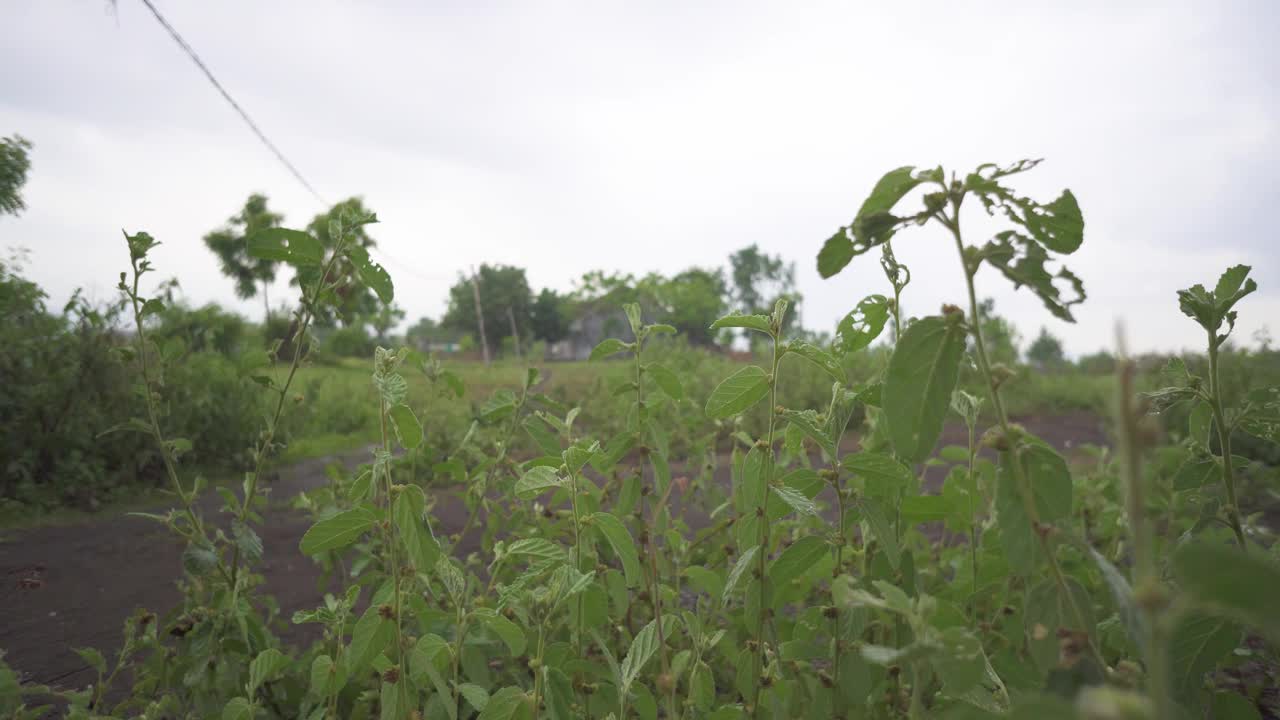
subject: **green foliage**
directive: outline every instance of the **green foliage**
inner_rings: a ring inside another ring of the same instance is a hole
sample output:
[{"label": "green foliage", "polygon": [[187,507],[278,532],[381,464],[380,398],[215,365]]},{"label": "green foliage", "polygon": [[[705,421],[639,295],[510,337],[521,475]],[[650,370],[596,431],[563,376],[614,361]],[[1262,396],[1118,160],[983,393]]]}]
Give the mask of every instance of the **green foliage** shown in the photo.
[{"label": "green foliage", "polygon": [[1027,360],[1042,369],[1054,369],[1062,367],[1066,361],[1061,342],[1058,338],[1048,333],[1047,328],[1042,326],[1040,333],[1027,349]]},{"label": "green foliage", "polygon": [[[526,339],[531,336],[532,308],[534,304],[524,269],[512,266],[482,264],[478,272],[478,284],[482,307],[484,332],[491,349],[502,348],[504,339],[512,337],[513,322],[519,336]],[[456,332],[477,333],[477,319],[473,278],[463,277],[450,288],[448,306],[441,322],[443,326]]]},{"label": "green foliage", "polygon": [[224,227],[205,235],[203,241],[207,248],[217,256],[221,272],[233,280],[237,296],[245,299],[255,297],[261,290],[265,312],[263,317],[270,317],[270,304],[268,296],[268,286],[275,278],[280,257],[252,257],[245,239],[267,230],[278,227],[283,221],[283,216],[268,209],[266,196],[253,193],[240,211],[229,219]]},{"label": "green foliage", "polygon": [[33,146],[30,141],[17,134],[0,139],[0,214],[18,215],[26,208],[21,192],[26,182],[30,166],[29,153]]},{"label": "green foliage", "polygon": [[[1274,433],[1278,392],[1264,386],[1225,407],[1215,344],[1207,384],[1184,362],[1152,402],[1191,405],[1180,444],[1153,450],[1142,444],[1132,361],[1120,356],[1113,385],[1118,459],[1099,449],[1085,469],[1011,421],[1004,391],[1013,380],[992,364],[973,278],[984,262],[1026,279],[1053,311],[1073,304],[1035,284],[1034,269],[965,243],[957,211],[969,194],[1012,225],[996,241],[1049,254],[1074,251],[1084,224],[1069,192],[1044,206],[1014,194],[1000,183],[1035,163],[983,167],[965,179],[903,167],[882,178],[852,224],[823,250],[828,269],[879,245],[894,297],[872,295],[850,314],[834,347],[787,339],[789,301],[713,319],[705,327],[749,331],[770,350],[749,366],[682,349],[668,338],[676,329],[631,300],[622,305],[616,337],[602,339],[583,371],[596,377],[571,393],[533,369],[499,362],[474,378],[460,432],[441,433],[449,401],[463,396],[458,375],[415,351],[373,348],[373,370],[335,392],[349,398],[361,387],[369,410],[361,425],[377,440],[367,465],[293,499],[313,520],[297,549],[325,569],[332,593],[291,621],[319,626],[310,647],[287,647],[271,634],[279,624],[252,568],[263,559],[258,473],[288,429],[278,423],[290,389],[267,377],[268,411],[241,494],[226,493],[230,532],[208,528],[193,501],[197,493],[150,391],[142,394],[146,417],[135,422],[156,445],[181,508],[160,520],[185,543],[181,637],[131,619],[118,657],[80,651],[98,676],[89,692],[55,691],[73,716],[123,716],[142,706],[201,717],[530,719],[541,718],[1155,718],[1252,713],[1261,694],[1231,695],[1212,673],[1234,665],[1233,655],[1268,658],[1280,636],[1272,606],[1280,587],[1280,569],[1258,529],[1232,513],[1239,500],[1210,483],[1177,481],[1183,466],[1224,471],[1223,490],[1232,488],[1230,432]],[[891,235],[914,222],[938,222],[953,234],[969,296],[968,312],[953,307],[909,323],[897,312],[908,275],[887,250]],[[285,249],[259,242],[255,252],[280,256],[310,279],[297,318],[300,337],[348,279],[327,272],[346,261],[359,273],[366,254],[337,241],[316,261],[298,236]],[[139,291],[153,239],[129,235],[133,281],[120,285],[135,315],[143,389],[174,368],[146,330],[159,301]],[[0,662],[0,707],[8,712],[42,689],[22,688]],[[460,531],[437,536],[433,512],[444,504],[466,508]],[[125,701],[112,706],[106,693],[121,669],[138,678]],[[891,214],[908,192],[932,185],[921,214]],[[936,448],[952,411],[968,434],[962,444]],[[893,348],[867,348],[893,317]],[[959,385],[969,363],[975,368],[977,396]],[[286,377],[293,381],[307,347],[299,343]],[[1235,311],[1211,296],[1216,318]],[[1246,632],[1270,645],[1240,647]],[[928,470],[946,470],[940,491]]]}]

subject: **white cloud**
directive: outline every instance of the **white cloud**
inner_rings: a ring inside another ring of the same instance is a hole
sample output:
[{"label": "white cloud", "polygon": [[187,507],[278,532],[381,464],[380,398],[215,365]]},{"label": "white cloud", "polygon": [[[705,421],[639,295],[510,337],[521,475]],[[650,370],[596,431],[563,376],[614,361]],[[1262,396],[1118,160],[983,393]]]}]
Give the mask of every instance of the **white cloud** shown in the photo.
[{"label": "white cloud", "polygon": [[[942,164],[962,171],[980,162],[1043,156],[1048,160],[1019,186],[1042,197],[1071,186],[1086,213],[1086,243],[1067,264],[1086,280],[1090,297],[1067,327],[988,270],[982,287],[1029,337],[1045,323],[1079,353],[1110,344],[1115,317],[1125,317],[1134,348],[1197,347],[1200,335],[1177,311],[1174,289],[1210,281],[1230,262],[1252,263],[1264,291],[1242,305],[1241,339],[1277,314],[1280,265],[1270,224],[1280,156],[1280,69],[1273,43],[1280,14],[1266,4],[965,3],[881,4],[652,3],[627,7],[589,3],[423,6],[418,3],[161,4],[161,9],[282,149],[330,201],[360,193],[384,221],[376,230],[410,318],[440,312],[456,272],[486,260],[524,265],[533,284],[564,288],[590,268],[665,271],[723,263],[731,252],[752,241],[797,262],[808,325],[827,328],[862,295],[886,289],[874,258],[861,258],[835,280],[821,281],[812,267],[822,241],[849,218],[880,173],[903,164]],[[297,225],[319,210],[306,192],[279,166],[139,4],[121,0],[117,19],[92,0],[20,4],[12,43],[0,49],[0,90],[0,132],[21,132],[37,142],[26,216],[0,220],[0,243],[32,247],[31,274],[60,300],[81,284],[108,295],[124,255],[118,229],[147,229],[166,243],[157,262],[196,300],[231,301],[231,283],[216,274],[199,238],[236,210],[250,192],[262,191]],[[961,295],[954,249],[942,235],[905,233],[895,247],[916,276],[906,298],[908,310],[923,314]],[[975,215],[972,238],[985,226]]]}]

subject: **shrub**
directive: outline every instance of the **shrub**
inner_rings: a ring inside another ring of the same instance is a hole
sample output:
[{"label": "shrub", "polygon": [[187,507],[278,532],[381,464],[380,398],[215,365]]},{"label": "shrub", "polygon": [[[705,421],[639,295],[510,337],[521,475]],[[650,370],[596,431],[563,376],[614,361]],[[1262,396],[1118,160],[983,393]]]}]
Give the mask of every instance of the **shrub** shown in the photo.
[{"label": "shrub", "polygon": [[182,304],[172,304],[153,317],[154,326],[151,331],[154,338],[162,346],[176,338],[183,342],[186,349],[195,352],[211,351],[227,356],[234,356],[246,349],[247,325],[244,319],[238,315],[224,310],[219,306],[213,303],[194,309]]},{"label": "shrub", "polygon": [[366,357],[371,356],[376,343],[363,326],[355,325],[333,330],[320,338],[319,351],[326,356],[340,358]]}]

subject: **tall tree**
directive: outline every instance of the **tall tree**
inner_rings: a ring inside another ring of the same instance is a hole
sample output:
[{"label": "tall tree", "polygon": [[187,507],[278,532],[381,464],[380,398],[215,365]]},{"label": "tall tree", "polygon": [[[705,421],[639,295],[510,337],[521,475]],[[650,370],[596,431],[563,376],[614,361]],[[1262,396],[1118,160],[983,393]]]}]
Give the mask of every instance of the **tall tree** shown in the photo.
[{"label": "tall tree", "polygon": [[[345,256],[335,263],[332,276],[339,282],[336,289],[337,299],[334,310],[322,309],[316,312],[316,322],[322,326],[331,326],[339,322],[345,326],[367,323],[377,314],[381,303],[372,290],[362,282],[354,265]],[[326,249],[333,249],[337,239],[335,233],[340,223],[371,215],[360,197],[352,197],[336,204],[326,212],[317,215],[307,227],[308,232],[320,240]],[[361,225],[348,235],[348,243],[368,250],[376,246],[376,242],[368,233],[368,225]],[[290,283],[297,285],[296,277]]]},{"label": "tall tree", "polygon": [[33,144],[22,136],[15,134],[14,136],[0,139],[0,215],[7,214],[18,216],[26,207],[21,192],[27,180],[30,162],[28,153]]},{"label": "tall tree", "polygon": [[1041,369],[1057,368],[1065,364],[1065,355],[1061,341],[1056,337],[1048,333],[1047,328],[1042,326],[1039,336],[1032,342],[1027,351],[1027,360]]},{"label": "tall tree", "polygon": [[[511,321],[508,317],[508,308],[514,318],[519,333],[524,336],[530,335],[532,296],[524,269],[511,265],[481,265],[478,273],[479,291],[487,340],[491,348],[500,348],[506,338],[511,336]],[[462,277],[450,290],[449,304],[441,324],[446,328],[470,334],[478,333],[474,290],[471,277]]]},{"label": "tall tree", "polygon": [[534,301],[531,310],[531,327],[534,338],[549,343],[554,343],[566,337],[569,331],[570,322],[566,307],[567,299],[551,289],[543,288]]},{"label": "tall tree", "polygon": [[711,324],[724,313],[727,303],[727,286],[721,269],[709,270],[698,268],[690,268],[674,276],[662,283],[657,292],[662,305],[661,316],[663,321],[672,325],[693,344],[708,345],[715,343],[714,333],[710,329]]},{"label": "tall tree", "polygon": [[786,263],[781,257],[761,252],[757,244],[753,244],[739,250],[730,256],[731,273],[734,289],[734,300],[739,309],[745,312],[769,312],[778,298],[793,294],[795,268],[794,263]]},{"label": "tall tree", "polygon": [[279,226],[283,221],[283,216],[268,209],[268,199],[263,195],[254,193],[250,196],[239,213],[229,218],[225,226],[206,235],[203,239],[205,244],[218,258],[221,272],[234,280],[237,297],[248,300],[258,294],[260,288],[264,306],[264,318],[270,318],[268,287],[276,275],[278,262],[251,257],[248,253],[245,240],[254,233],[267,228]]},{"label": "tall tree", "polygon": [[1018,362],[1022,337],[1013,324],[1006,318],[997,314],[994,309],[994,298],[985,298],[979,305],[981,317],[982,330],[988,355],[992,361],[1012,365]]},{"label": "tall tree", "polygon": [[[778,299],[787,298],[790,303],[783,330],[787,332],[798,325],[799,305],[802,297],[795,289],[795,265],[784,261],[781,256],[761,252],[757,244],[753,244],[739,250],[730,256],[731,273],[733,284],[733,301],[736,308],[744,312],[766,314],[771,312]],[[743,331],[749,342],[756,342],[759,334]]]},{"label": "tall tree", "polygon": [[389,305],[380,303],[378,310],[368,320],[375,333],[375,338],[378,343],[383,345],[387,344],[390,330],[396,326],[404,319],[406,314],[404,309],[393,303]]}]

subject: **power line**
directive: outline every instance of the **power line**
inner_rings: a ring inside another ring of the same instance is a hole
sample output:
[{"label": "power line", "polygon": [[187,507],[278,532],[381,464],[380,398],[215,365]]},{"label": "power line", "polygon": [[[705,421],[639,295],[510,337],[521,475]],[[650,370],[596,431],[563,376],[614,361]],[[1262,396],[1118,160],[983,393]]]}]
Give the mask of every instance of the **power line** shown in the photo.
[{"label": "power line", "polygon": [[140,0],[203,73],[209,81],[236,111],[261,141],[302,185],[324,206],[329,206],[326,201],[302,175],[297,169],[269,139],[245,111],[219,82],[194,50],[161,14],[151,0]]},{"label": "power line", "polygon": [[[324,199],[258,126],[216,78],[194,50],[162,15],[151,0],[141,0],[162,26],[202,72],[214,87],[241,117],[259,139],[324,208],[329,207],[329,203]],[[438,276],[432,277],[420,272],[395,258],[379,247],[375,246],[375,251],[383,256],[391,265],[420,279],[433,282],[439,280]]]}]

